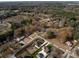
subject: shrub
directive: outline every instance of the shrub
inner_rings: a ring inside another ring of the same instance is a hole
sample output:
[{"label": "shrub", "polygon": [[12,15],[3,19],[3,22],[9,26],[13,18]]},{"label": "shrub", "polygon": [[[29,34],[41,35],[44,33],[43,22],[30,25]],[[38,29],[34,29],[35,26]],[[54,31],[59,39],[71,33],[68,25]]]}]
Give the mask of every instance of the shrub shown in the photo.
[{"label": "shrub", "polygon": [[53,47],[50,43],[47,47],[49,48],[47,49],[51,49]]},{"label": "shrub", "polygon": [[55,38],[56,37],[56,33],[52,31],[49,31],[47,32],[48,38]]}]

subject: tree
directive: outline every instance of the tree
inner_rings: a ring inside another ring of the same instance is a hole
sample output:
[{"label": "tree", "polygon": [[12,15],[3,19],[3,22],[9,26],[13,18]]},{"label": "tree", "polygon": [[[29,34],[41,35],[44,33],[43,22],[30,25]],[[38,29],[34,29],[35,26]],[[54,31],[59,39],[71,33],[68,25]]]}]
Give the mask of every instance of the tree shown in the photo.
[{"label": "tree", "polygon": [[56,37],[56,33],[52,31],[48,31],[47,34],[48,38],[51,38],[49,39],[54,38]]},{"label": "tree", "polygon": [[51,52],[51,48],[53,47],[50,43],[48,46],[47,44],[48,50],[48,52]]},{"label": "tree", "polygon": [[76,18],[70,18],[67,22],[68,25],[72,27],[75,27],[76,22]]},{"label": "tree", "polygon": [[74,39],[78,40],[79,38],[79,33],[75,32],[77,33],[74,33]]},{"label": "tree", "polygon": [[25,29],[22,29],[19,35],[21,36],[25,35]]},{"label": "tree", "polygon": [[21,24],[24,25],[32,24],[32,20],[31,19],[27,20],[29,19],[21,21]]},{"label": "tree", "polygon": [[27,25],[27,20],[24,20],[22,21],[21,22],[22,25]]},{"label": "tree", "polygon": [[74,30],[73,35],[74,39],[77,39],[75,40],[79,39],[79,22],[77,22],[75,27]]},{"label": "tree", "polygon": [[0,41],[2,44],[5,40],[6,42],[8,37],[8,40],[11,40],[12,34],[12,33],[10,30],[9,32],[7,32],[3,34],[0,35]]},{"label": "tree", "polygon": [[50,50],[53,46],[50,44],[46,46],[49,48]]}]

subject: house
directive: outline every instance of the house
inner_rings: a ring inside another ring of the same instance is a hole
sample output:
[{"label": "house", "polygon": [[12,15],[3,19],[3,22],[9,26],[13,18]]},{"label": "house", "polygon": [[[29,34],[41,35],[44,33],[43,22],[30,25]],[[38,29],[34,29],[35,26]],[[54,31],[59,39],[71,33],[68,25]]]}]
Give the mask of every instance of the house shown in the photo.
[{"label": "house", "polygon": [[[25,43],[23,48],[16,53],[15,56],[18,57],[22,57],[29,56],[30,55],[32,57],[31,55],[34,55],[35,52],[42,47],[47,43],[43,38],[37,35],[37,33],[35,33],[31,35],[27,38],[26,38],[21,42],[24,42]],[[25,56],[25,51],[27,54]]]},{"label": "house", "polygon": [[70,55],[75,58],[79,58],[79,44],[78,44],[71,50]]}]

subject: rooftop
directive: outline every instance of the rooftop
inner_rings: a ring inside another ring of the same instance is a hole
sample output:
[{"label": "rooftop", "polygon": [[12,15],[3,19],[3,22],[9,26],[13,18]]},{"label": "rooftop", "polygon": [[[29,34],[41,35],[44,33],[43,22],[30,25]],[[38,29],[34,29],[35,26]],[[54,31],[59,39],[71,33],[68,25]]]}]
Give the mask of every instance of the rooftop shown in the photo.
[{"label": "rooftop", "polygon": [[[44,44],[46,43],[44,43],[45,41],[44,40],[35,33],[29,36],[29,37],[24,39],[23,41],[25,42],[25,47],[20,50],[20,51],[16,53],[16,57],[22,57],[20,56],[26,52],[23,51],[27,51],[29,56],[30,55],[31,55],[35,52]],[[21,52],[22,52],[22,53],[21,54]],[[19,54],[19,55],[18,56],[18,54]]]}]

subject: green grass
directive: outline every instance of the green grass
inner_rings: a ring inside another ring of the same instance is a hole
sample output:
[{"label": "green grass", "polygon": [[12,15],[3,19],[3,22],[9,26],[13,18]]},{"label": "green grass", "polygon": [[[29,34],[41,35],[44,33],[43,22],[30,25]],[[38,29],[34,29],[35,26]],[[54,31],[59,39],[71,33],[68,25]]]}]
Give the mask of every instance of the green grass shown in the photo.
[{"label": "green grass", "polygon": [[38,53],[39,52],[43,49],[40,48],[31,55],[35,58],[38,58],[36,56]]}]

